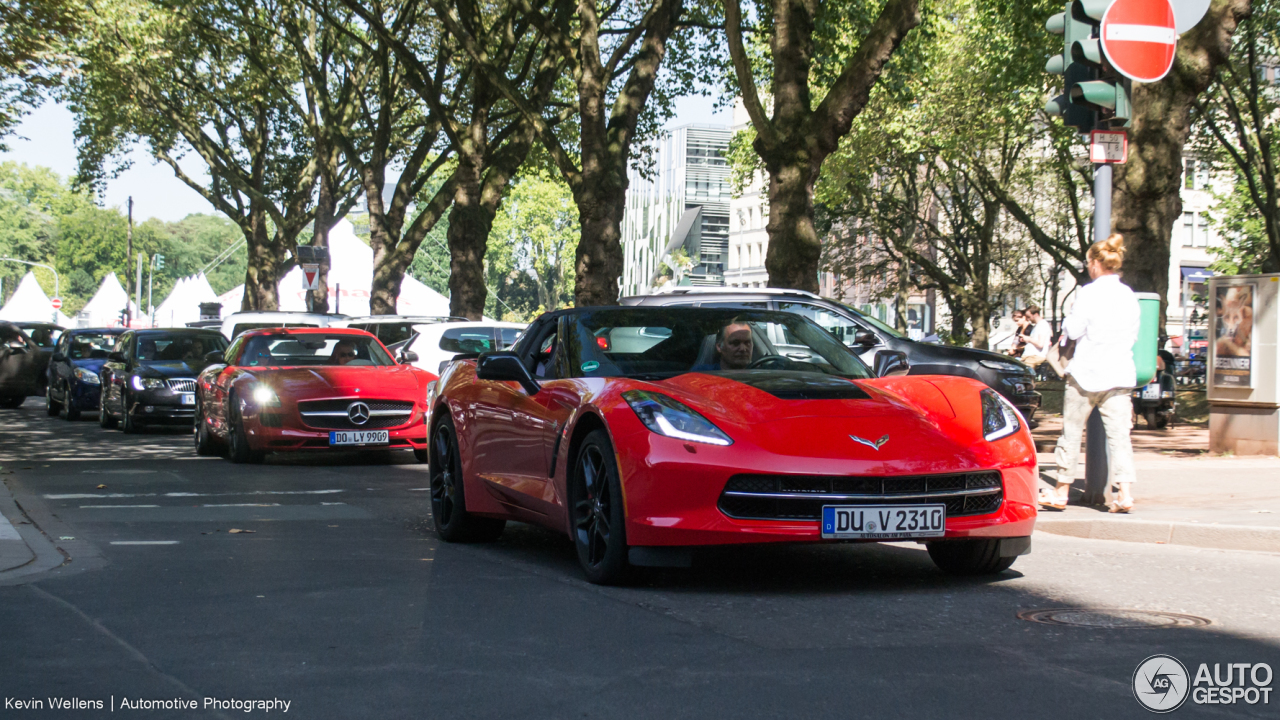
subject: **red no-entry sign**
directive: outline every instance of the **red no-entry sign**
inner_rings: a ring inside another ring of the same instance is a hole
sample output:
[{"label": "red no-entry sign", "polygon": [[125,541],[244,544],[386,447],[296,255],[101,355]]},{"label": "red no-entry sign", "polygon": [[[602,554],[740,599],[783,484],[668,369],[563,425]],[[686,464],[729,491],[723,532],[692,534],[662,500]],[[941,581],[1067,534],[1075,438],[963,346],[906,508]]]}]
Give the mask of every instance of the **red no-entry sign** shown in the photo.
[{"label": "red no-entry sign", "polygon": [[51,300],[51,304],[54,310],[59,310],[62,306],[62,302],[60,298],[55,297]]},{"label": "red no-entry sign", "polygon": [[1103,50],[1108,60],[1118,72],[1137,82],[1154,82],[1163,78],[1171,69],[1175,54],[1177,37],[1174,11],[1169,0],[1116,0],[1106,11],[1102,19],[1100,31]]}]

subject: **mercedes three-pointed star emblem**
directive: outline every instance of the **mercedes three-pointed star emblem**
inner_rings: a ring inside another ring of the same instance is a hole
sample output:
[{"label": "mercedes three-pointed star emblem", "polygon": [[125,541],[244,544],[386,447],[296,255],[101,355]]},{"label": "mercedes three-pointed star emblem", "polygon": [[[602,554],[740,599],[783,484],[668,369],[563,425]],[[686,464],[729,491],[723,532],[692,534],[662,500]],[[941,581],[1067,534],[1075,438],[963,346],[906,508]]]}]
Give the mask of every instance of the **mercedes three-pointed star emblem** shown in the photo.
[{"label": "mercedes three-pointed star emblem", "polygon": [[872,448],[877,451],[888,441],[890,436],[886,434],[874,442],[855,435],[848,435],[854,441]]},{"label": "mercedes three-pointed star emblem", "polygon": [[350,421],[356,425],[363,425],[370,419],[370,409],[364,402],[356,401],[348,405],[347,412]]}]

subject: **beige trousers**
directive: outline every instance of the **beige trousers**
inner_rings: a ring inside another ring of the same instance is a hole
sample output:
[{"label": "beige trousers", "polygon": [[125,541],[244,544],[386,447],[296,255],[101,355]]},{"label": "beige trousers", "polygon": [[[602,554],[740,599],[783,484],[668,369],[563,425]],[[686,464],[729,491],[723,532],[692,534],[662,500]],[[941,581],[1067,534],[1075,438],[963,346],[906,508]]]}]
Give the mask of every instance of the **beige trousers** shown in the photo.
[{"label": "beige trousers", "polygon": [[1057,442],[1055,453],[1059,483],[1072,484],[1076,472],[1084,429],[1093,408],[1098,406],[1106,430],[1109,455],[1109,487],[1117,483],[1130,483],[1136,481],[1130,435],[1133,411],[1129,388],[1114,389],[1102,392],[1089,392],[1082,389],[1073,378],[1068,377],[1063,404],[1063,431]]}]

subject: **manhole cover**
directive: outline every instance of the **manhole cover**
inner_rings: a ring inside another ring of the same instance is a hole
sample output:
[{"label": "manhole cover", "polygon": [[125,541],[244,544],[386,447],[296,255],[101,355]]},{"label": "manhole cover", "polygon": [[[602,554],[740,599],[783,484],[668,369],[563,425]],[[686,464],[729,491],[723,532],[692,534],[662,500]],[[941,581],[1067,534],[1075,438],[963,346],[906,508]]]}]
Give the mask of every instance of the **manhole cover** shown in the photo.
[{"label": "manhole cover", "polygon": [[1016,615],[1021,619],[1044,624],[1113,629],[1137,629],[1202,627],[1212,624],[1209,619],[1190,615],[1166,612],[1125,609],[1093,608],[1057,608],[1059,609],[1023,610]]}]

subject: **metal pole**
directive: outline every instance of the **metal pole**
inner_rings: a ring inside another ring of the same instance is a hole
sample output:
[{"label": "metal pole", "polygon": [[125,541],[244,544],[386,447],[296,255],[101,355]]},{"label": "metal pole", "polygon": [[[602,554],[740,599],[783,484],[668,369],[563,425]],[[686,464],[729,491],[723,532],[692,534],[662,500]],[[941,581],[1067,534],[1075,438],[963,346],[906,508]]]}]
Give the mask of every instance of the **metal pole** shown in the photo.
[{"label": "metal pole", "polygon": [[[1105,492],[1109,476],[1109,459],[1105,429],[1099,410],[1095,407],[1089,416],[1086,429],[1086,462],[1085,489],[1082,501],[1085,505],[1105,505]],[[1094,189],[1095,210],[1094,215],[1094,242],[1106,240],[1111,233],[1112,169],[1110,163],[1095,164]]]},{"label": "metal pole", "polygon": [[136,268],[136,278],[135,309],[139,317],[141,316],[141,284],[143,268],[142,253],[138,252]]},{"label": "metal pole", "polygon": [[148,314],[150,323],[154,328],[155,324],[154,309],[152,299],[153,281],[155,260],[155,256],[152,256],[148,266]]},{"label": "metal pole", "polygon": [[[129,297],[131,294],[129,284],[129,269],[132,264],[133,242],[133,223],[132,219],[133,201],[130,195],[127,202],[127,241],[125,273],[126,306],[125,310],[131,322],[133,317],[133,312],[129,310]],[[126,324],[131,326],[132,322]]]}]

